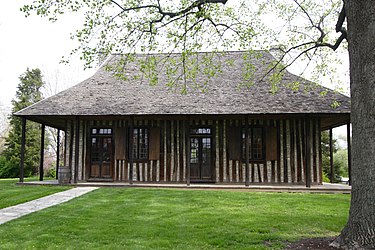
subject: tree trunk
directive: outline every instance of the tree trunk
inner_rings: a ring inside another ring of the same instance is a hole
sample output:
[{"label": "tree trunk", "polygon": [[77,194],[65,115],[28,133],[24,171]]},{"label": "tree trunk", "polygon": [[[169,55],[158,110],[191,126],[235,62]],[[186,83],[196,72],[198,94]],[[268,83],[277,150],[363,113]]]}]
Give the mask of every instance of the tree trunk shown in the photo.
[{"label": "tree trunk", "polygon": [[373,0],[347,0],[346,5],[346,9],[348,28],[348,39],[350,63],[351,103],[351,119],[353,132],[352,155],[352,192],[350,213],[348,221],[340,236],[331,244],[346,249],[375,249],[375,4]]}]

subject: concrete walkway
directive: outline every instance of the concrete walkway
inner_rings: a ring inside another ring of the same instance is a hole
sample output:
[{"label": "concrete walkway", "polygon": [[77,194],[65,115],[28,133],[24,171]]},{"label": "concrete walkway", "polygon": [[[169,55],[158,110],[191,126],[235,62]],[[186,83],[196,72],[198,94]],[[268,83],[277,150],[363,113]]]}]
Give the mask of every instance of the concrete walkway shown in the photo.
[{"label": "concrete walkway", "polygon": [[44,197],[24,203],[9,207],[0,209],[0,225],[9,221],[40,210],[68,201],[74,198],[81,196],[98,188],[99,187],[77,187],[72,189],[57,193]]}]

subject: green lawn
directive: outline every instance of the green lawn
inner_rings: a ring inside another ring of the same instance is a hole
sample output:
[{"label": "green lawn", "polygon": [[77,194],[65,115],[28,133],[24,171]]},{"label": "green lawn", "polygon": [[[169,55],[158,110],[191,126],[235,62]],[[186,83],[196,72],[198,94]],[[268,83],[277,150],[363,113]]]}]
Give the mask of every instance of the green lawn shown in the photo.
[{"label": "green lawn", "polygon": [[122,188],[102,188],[71,201],[27,216],[7,223],[0,226],[0,248],[9,249],[268,249],[282,249],[286,241],[295,241],[304,237],[320,237],[337,235],[345,224],[348,214],[350,196],[339,194],[332,195],[314,194],[259,193],[224,191],[212,191]]},{"label": "green lawn", "polygon": [[[61,191],[66,190],[71,187],[63,186],[26,186],[16,185],[18,179],[0,179],[0,209],[10,206],[25,202],[45,196]],[[27,181],[31,179],[27,179]],[[0,248],[1,250],[1,245]]]}]

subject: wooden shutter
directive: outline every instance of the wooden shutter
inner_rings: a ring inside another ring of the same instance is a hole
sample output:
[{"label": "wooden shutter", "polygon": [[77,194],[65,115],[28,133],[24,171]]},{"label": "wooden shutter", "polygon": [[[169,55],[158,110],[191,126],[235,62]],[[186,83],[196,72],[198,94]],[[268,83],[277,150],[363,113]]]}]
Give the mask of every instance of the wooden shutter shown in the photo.
[{"label": "wooden shutter", "polygon": [[126,130],[123,128],[116,128],[115,131],[115,155],[117,160],[125,160],[126,158]]},{"label": "wooden shutter", "polygon": [[241,160],[241,129],[238,127],[229,127],[227,133],[227,140],[229,159],[232,160]]},{"label": "wooden shutter", "polygon": [[149,146],[149,160],[159,160],[160,156],[160,129],[158,128],[152,128],[148,131],[150,131]]},{"label": "wooden shutter", "polygon": [[277,160],[277,129],[274,127],[267,127],[266,132],[266,160],[269,161]]}]

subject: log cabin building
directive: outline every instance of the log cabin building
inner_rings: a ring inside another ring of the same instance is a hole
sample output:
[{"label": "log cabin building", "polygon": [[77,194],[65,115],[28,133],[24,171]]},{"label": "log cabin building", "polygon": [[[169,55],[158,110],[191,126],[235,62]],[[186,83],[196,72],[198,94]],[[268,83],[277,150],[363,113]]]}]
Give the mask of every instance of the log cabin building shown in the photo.
[{"label": "log cabin building", "polygon": [[[285,71],[280,81],[273,84],[265,74],[275,60],[269,52],[259,51],[249,54],[245,52],[226,52],[212,56],[213,63],[220,66],[216,74],[207,75],[209,65],[204,65],[187,85],[188,91],[184,95],[176,86],[182,81],[176,80],[177,85],[168,84],[166,71],[158,63],[158,83],[154,87],[146,77],[139,77],[141,69],[137,59],[128,63],[124,71],[127,79],[121,79],[102,67],[90,78],[64,91],[37,103],[16,113],[26,124],[26,120],[38,122],[43,126],[50,126],[65,132],[65,142],[63,164],[69,175],[68,182],[72,183],[93,181],[100,182],[187,183],[234,183],[246,185],[263,183],[272,184],[303,184],[307,186],[322,183],[322,153],[320,139],[321,131],[350,123],[350,98]],[[203,60],[208,53],[199,53],[196,60]],[[245,74],[252,71],[252,84]],[[118,60],[118,56],[113,56],[106,64]],[[135,55],[141,60],[148,55]],[[21,182],[23,165],[21,156]],[[179,53],[171,56],[179,58]],[[164,55],[155,55],[160,59]]]}]

